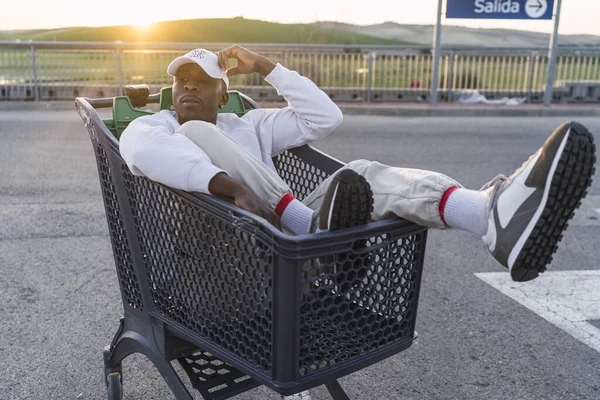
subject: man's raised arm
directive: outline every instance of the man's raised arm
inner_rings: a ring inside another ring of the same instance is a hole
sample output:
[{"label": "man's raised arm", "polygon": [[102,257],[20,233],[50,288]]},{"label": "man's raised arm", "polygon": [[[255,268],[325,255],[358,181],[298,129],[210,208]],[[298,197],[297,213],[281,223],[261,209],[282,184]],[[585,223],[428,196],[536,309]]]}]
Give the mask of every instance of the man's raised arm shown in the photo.
[{"label": "man's raised arm", "polygon": [[313,142],[326,136],[341,124],[343,117],[339,107],[321,90],[309,79],[289,70],[280,64],[275,64],[266,58],[236,45],[228,48],[218,53],[220,66],[225,69],[228,58],[236,58],[238,66],[228,70],[228,75],[243,74],[256,72],[264,76],[266,81],[272,84],[277,90],[288,102],[288,107],[280,109],[261,109],[249,111],[243,118],[252,122],[255,126],[263,151],[275,155],[287,149]]}]

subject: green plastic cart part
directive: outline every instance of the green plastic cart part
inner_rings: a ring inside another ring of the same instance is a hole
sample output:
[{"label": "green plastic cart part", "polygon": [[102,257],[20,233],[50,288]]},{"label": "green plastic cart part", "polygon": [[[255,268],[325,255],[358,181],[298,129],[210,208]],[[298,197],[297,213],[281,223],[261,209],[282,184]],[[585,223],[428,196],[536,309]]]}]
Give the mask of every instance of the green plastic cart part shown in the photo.
[{"label": "green plastic cart part", "polygon": [[[116,96],[113,101],[113,118],[103,120],[104,123],[115,136],[118,139],[129,123],[139,117],[154,114],[153,112],[139,109],[133,107],[129,98],[125,96]],[[251,110],[246,109],[240,93],[237,91],[233,90],[228,92],[230,96],[229,100],[223,108],[219,110],[219,113],[234,113],[240,117]],[[170,110],[172,106],[172,87],[167,87],[160,90],[160,110]]]}]

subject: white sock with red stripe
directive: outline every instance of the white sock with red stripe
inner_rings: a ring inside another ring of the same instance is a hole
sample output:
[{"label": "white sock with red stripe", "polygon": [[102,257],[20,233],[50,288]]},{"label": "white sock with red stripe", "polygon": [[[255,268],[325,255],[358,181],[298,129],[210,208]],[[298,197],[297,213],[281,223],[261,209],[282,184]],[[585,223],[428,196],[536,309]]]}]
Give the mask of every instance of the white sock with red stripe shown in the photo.
[{"label": "white sock with red stripe", "polygon": [[489,197],[488,191],[478,191],[470,190],[458,187],[454,187],[447,190],[444,194],[441,200],[439,209],[441,218],[448,226],[474,233],[479,236],[486,235],[488,227],[488,209],[487,204]]},{"label": "white sock with red stripe", "polygon": [[280,218],[282,226],[296,235],[299,235],[309,233],[312,221],[312,217],[315,211],[311,209],[296,199],[290,194],[285,194],[277,205],[275,211]]}]

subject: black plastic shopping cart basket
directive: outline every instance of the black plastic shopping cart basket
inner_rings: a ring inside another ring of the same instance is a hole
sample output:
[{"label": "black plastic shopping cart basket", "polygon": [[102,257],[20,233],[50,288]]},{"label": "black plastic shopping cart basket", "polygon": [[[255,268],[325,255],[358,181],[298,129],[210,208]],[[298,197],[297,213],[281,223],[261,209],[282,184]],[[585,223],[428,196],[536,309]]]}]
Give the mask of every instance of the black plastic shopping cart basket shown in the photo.
[{"label": "black plastic shopping cart basket", "polygon": [[[165,380],[177,399],[193,399],[172,365],[176,360],[205,399],[225,399],[263,384],[284,396],[324,384],[335,399],[348,399],[337,379],[407,349],[415,338],[415,323],[427,233],[427,229],[401,219],[390,219],[351,229],[300,236],[286,235],[261,219],[217,197],[175,190],[131,173],[120,155],[118,138],[130,121],[152,112],[141,109],[148,103],[158,103],[161,109],[171,108],[171,88],[165,88],[157,95],[148,95],[147,88],[127,88],[128,95],[105,99],[76,98],[76,106],[90,136],[95,154],[124,310],[119,328],[112,342],[104,351],[105,372],[109,399],[122,399],[122,359],[133,353],[142,353],[151,360]],[[340,162],[308,145],[278,155],[275,163],[281,176],[301,200],[323,180],[342,166]],[[242,114],[258,105],[245,95],[231,90],[230,102],[221,111]],[[101,119],[95,109],[112,107],[112,119]]]}]

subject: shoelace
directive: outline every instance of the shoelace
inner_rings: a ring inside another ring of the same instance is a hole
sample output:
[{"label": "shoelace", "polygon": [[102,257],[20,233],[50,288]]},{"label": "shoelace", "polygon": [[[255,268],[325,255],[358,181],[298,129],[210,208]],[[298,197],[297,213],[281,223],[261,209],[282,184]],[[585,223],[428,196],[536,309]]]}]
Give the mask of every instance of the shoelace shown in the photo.
[{"label": "shoelace", "polygon": [[501,174],[499,174],[496,176],[490,181],[483,186],[480,190],[481,191],[483,191],[493,186],[497,186],[497,183],[504,181],[508,179],[505,175]]},{"label": "shoelace", "polygon": [[491,210],[495,205],[497,201],[497,197],[496,195],[498,191],[501,186],[499,183],[507,180],[508,179],[504,174],[499,174],[493,178],[490,182],[486,183],[479,191],[484,191],[492,187],[493,189],[489,195],[488,206],[488,210]]},{"label": "shoelace", "polygon": [[541,149],[540,149],[529,157],[509,178],[502,174],[497,175],[490,181],[483,186],[479,191],[483,191],[493,186],[493,190],[490,194],[490,201],[487,208],[491,208],[495,206],[497,201],[497,197],[496,195],[501,186],[499,183],[507,181],[512,178],[519,175],[525,168],[533,158],[537,156]]},{"label": "shoelace", "polygon": [[511,176],[515,176],[522,172],[532,159],[538,156],[538,153],[542,152],[540,148],[539,150],[532,154]]}]

